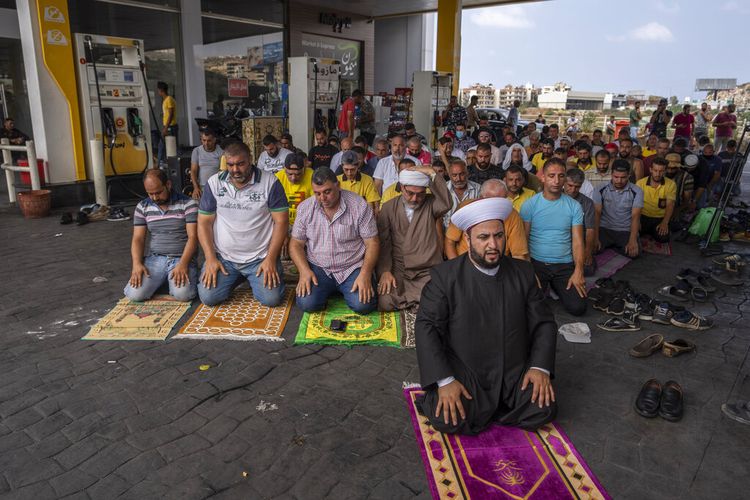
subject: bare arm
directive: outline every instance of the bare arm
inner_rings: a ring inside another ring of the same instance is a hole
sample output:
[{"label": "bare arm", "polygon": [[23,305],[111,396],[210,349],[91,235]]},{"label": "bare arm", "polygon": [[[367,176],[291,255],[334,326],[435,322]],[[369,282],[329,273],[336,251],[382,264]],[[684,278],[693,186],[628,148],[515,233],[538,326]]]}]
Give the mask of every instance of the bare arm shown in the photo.
[{"label": "bare arm", "polygon": [[213,260],[217,258],[214,245],[213,228],[216,216],[215,214],[210,215],[199,213],[198,218],[198,239],[204,254],[206,261]]},{"label": "bare arm", "polygon": [[190,223],[185,225],[188,239],[180,259],[180,265],[183,265],[187,267],[197,252],[198,246],[198,233],[197,224]]},{"label": "bare arm", "polygon": [[289,245],[289,254],[296,267],[301,275],[311,272],[311,269],[305,253],[305,242],[294,238],[290,238]]},{"label": "bare arm", "polygon": [[448,260],[454,259],[454,258],[458,257],[457,248],[458,242],[453,241],[448,238],[444,238],[444,243],[443,250],[445,255]]},{"label": "bare arm", "polygon": [[524,221],[524,226],[527,238],[528,239],[530,238],[531,222]]},{"label": "bare arm", "polygon": [[638,159],[634,159],[633,165],[633,169],[636,180],[636,181],[644,177],[644,168],[643,163],[642,161]]},{"label": "bare arm", "polygon": [[572,226],[572,250],[575,267],[574,273],[580,271],[581,275],[583,273],[585,254],[585,247],[583,225]]},{"label": "bare arm", "polygon": [[133,268],[143,264],[143,260],[145,248],[145,244],[147,233],[147,226],[134,226],[132,239],[131,242],[131,259]]},{"label": "bare arm", "polygon": [[381,179],[374,178],[374,186],[377,192],[382,196],[383,192],[383,180]]}]

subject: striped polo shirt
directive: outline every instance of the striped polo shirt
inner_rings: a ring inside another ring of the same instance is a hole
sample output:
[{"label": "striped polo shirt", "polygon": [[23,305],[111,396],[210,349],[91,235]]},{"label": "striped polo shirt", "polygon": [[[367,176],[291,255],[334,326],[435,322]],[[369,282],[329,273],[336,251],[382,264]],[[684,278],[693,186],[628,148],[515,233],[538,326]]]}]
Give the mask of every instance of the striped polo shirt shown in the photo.
[{"label": "striped polo shirt", "polygon": [[186,224],[193,224],[197,223],[198,206],[197,202],[188,196],[172,191],[170,196],[170,200],[166,210],[162,210],[157,203],[147,198],[138,203],[134,211],[133,218],[134,226],[146,226],[151,236],[149,247],[149,253],[177,257],[181,256],[188,239],[186,228]]}]

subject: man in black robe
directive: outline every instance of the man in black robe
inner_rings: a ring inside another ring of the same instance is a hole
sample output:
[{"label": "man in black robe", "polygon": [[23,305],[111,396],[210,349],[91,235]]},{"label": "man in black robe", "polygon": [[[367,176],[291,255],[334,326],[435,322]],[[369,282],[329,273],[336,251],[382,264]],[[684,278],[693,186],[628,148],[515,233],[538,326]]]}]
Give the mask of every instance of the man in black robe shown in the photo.
[{"label": "man in black robe", "polygon": [[417,352],[422,386],[426,392],[420,407],[436,430],[448,433],[477,434],[494,422],[533,430],[554,419],[556,412],[555,395],[549,378],[554,368],[557,326],[536,281],[532,265],[524,261],[504,257],[505,238],[503,221],[512,210],[512,202],[501,198],[489,198],[476,201],[457,211],[451,221],[463,230],[470,251],[458,258],[436,265],[431,272],[431,280],[423,289],[415,327]]}]

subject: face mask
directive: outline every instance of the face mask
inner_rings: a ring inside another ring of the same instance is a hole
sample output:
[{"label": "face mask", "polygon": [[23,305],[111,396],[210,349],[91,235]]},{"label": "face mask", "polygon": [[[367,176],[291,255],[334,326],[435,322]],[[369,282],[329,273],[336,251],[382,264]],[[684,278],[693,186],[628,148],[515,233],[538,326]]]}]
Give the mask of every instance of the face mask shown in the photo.
[{"label": "face mask", "polygon": [[456,131],[456,137],[459,139],[463,138],[465,134],[465,132],[463,131]]}]

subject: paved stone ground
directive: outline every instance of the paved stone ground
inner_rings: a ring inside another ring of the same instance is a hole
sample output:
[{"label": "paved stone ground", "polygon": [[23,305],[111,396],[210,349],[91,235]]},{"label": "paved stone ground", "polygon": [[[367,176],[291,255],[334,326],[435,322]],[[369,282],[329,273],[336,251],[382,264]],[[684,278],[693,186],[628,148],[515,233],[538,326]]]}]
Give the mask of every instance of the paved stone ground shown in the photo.
[{"label": "paved stone ground", "polygon": [[[301,313],[293,310],[282,343],[181,340],[161,342],[91,342],[79,340],[91,325],[118,301],[129,270],[130,224],[100,222],[82,226],[59,226],[56,216],[40,220],[23,220],[14,209],[0,209],[0,256],[7,265],[0,288],[0,317],[5,327],[0,337],[0,496],[11,498],[206,498],[429,498],[430,494],[401,391],[402,381],[418,381],[415,351],[386,348],[347,348],[291,345]],[[594,331],[592,344],[574,346],[559,338],[556,387],[562,425],[609,492],[616,498],[746,498],[750,479],[750,428],[724,418],[719,407],[724,401],[750,396],[748,374],[750,291],[747,286],[731,289],[722,286],[709,303],[695,307],[716,321],[716,328],[699,334],[646,322],[641,333],[605,333],[592,328],[602,315],[592,310],[585,318]],[[681,423],[642,419],[631,408],[642,382],[652,377],[677,380],[685,388],[686,414]],[[646,256],[617,274],[647,293],[670,280],[679,267],[707,265],[694,247],[677,243],[675,257]],[[695,340],[698,352],[671,360],[660,355],[638,360],[626,355],[632,345],[652,332]],[[106,276],[108,282],[92,283],[95,276]],[[206,362],[214,367],[204,372],[197,367]],[[273,406],[265,412],[258,409],[262,402]]]}]

